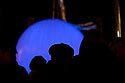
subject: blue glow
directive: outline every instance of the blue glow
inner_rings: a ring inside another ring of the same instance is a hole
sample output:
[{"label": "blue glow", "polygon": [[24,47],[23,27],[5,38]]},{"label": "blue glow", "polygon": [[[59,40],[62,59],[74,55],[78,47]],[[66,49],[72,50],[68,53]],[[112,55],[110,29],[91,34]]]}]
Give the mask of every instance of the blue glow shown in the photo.
[{"label": "blue glow", "polygon": [[86,30],[97,29],[97,25],[95,24],[88,26],[78,26],[77,24],[77,28],[80,30]]},{"label": "blue glow", "polygon": [[56,19],[45,19],[47,20],[43,20],[35,23],[28,27],[28,29],[24,31],[24,32],[21,36],[17,43],[17,44],[16,48],[18,53],[17,56],[17,61],[19,64],[20,65],[24,66],[28,72],[30,71],[29,66],[29,64],[32,58],[36,55],[42,55],[47,61],[51,59],[50,58],[48,51],[49,47],[54,44],[59,43],[65,43],[71,46],[74,50],[74,54],[77,55],[79,51],[80,44],[82,40],[84,37],[82,33],[76,28],[77,27],[69,23],[62,20]]}]

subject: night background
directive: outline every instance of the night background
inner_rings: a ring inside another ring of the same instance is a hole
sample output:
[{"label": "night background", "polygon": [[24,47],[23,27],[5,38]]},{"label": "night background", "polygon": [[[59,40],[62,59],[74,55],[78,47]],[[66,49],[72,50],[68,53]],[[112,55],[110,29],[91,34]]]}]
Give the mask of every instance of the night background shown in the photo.
[{"label": "night background", "polygon": [[[16,80],[14,82],[22,81],[27,82],[32,82],[36,83],[43,82],[56,82],[56,81],[60,82],[76,81],[77,83],[81,82],[90,81],[102,81],[117,80],[118,78],[123,79],[125,74],[124,68],[125,64],[125,10],[125,0],[42,0],[37,1],[33,0],[27,1],[5,1],[1,0],[0,3],[0,63],[0,72],[1,82],[7,82],[12,80]],[[80,28],[84,29],[87,26],[89,29],[91,25],[97,25],[96,30],[81,30],[82,34],[73,27]],[[59,8],[60,4],[57,3],[63,1],[64,1],[65,11],[65,15],[62,13],[63,7]],[[55,18],[64,20],[63,15],[66,19],[65,21],[51,20],[46,19]],[[30,64],[31,58],[32,60],[36,57],[33,56],[37,56],[35,61]],[[47,61],[46,57],[50,56],[50,60]],[[51,44],[57,45],[51,48],[50,50]],[[55,5],[55,9],[54,16],[53,18],[53,11]],[[75,54],[75,50],[77,48],[78,54]],[[52,1],[56,1],[54,6]],[[88,23],[94,23],[92,24],[84,25]],[[61,44],[54,44],[59,42]],[[27,30],[28,32],[22,33]],[[63,44],[67,42],[67,45]],[[69,46],[71,42],[71,47]],[[31,70],[29,73],[29,69]]]},{"label": "night background", "polygon": [[[31,1],[27,2],[23,1],[19,2],[18,1],[14,2],[2,2],[1,5],[1,15],[0,15],[2,19],[1,20],[1,25],[0,32],[1,30],[2,39],[4,42],[5,43],[11,44],[15,44],[19,38],[21,34],[25,31],[28,26],[28,22],[30,18],[34,17],[33,23],[43,19],[52,18],[52,0],[45,0],[41,1],[37,1],[39,2]],[[104,34],[107,39],[112,39],[115,33],[114,34],[114,30],[115,24],[114,26],[115,20],[115,15],[114,4],[114,0],[76,0],[64,0],[65,10],[66,14],[66,18],[67,22],[73,23],[74,24],[83,23],[87,22],[92,21],[97,17],[101,17],[102,19],[103,24],[103,28],[102,29]],[[30,24],[32,24],[31,22]]]}]

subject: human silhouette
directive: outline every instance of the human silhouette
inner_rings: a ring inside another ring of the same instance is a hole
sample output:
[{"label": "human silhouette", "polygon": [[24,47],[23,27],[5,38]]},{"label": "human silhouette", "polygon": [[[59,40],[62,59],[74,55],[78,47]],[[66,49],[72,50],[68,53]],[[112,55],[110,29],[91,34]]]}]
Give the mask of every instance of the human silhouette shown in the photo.
[{"label": "human silhouette", "polygon": [[56,82],[60,82],[58,81],[57,80],[57,79],[63,82],[67,81],[69,77],[68,78],[69,74],[68,76],[69,72],[69,66],[71,61],[74,54],[74,49],[70,46],[68,44],[62,43],[58,43],[60,44],[55,44],[50,47],[49,49],[49,53],[51,57],[51,60],[48,61],[47,65],[50,78],[50,79],[54,79],[51,81]]},{"label": "human silhouette", "polygon": [[[79,80],[79,82],[83,82],[87,80],[87,79],[91,80],[95,81],[94,80],[98,81],[98,79],[105,80],[106,80],[106,78],[109,78],[110,80],[110,76],[113,76],[115,74],[116,70],[114,70],[116,66],[117,62],[117,58],[116,57],[109,48],[105,40],[104,39],[102,34],[97,30],[93,30],[95,29],[88,31],[81,43],[81,45],[79,51],[79,55],[77,55],[77,56],[73,58],[73,63],[72,61],[73,66],[72,67],[72,72],[74,72],[70,74],[72,74],[73,77],[73,75],[78,76],[73,80],[75,81]],[[107,77],[105,78],[102,77],[105,76]]]},{"label": "human silhouette", "polygon": [[29,66],[31,70],[29,74],[30,80],[30,82],[37,82],[38,83],[45,80],[46,78],[46,61],[42,56],[38,55],[38,56],[33,57],[29,65]]}]

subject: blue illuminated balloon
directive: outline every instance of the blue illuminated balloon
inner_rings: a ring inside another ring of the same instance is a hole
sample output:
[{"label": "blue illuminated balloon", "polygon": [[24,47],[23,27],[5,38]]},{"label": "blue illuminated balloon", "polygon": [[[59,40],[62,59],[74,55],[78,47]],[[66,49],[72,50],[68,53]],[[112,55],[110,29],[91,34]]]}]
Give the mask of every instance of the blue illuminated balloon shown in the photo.
[{"label": "blue illuminated balloon", "polygon": [[24,66],[28,72],[30,71],[29,66],[29,64],[31,60],[34,56],[39,55],[43,56],[47,61],[51,58],[48,52],[50,46],[54,44],[61,43],[65,43],[71,46],[74,50],[74,54],[77,55],[79,51],[80,44],[81,42],[84,37],[82,33],[72,24],[69,23],[62,20],[56,19],[45,19],[47,20],[43,20],[35,23],[28,27],[27,31],[26,29],[25,31],[21,36],[18,41],[17,44],[16,48],[18,53],[17,56],[17,61],[19,64],[20,65]]}]

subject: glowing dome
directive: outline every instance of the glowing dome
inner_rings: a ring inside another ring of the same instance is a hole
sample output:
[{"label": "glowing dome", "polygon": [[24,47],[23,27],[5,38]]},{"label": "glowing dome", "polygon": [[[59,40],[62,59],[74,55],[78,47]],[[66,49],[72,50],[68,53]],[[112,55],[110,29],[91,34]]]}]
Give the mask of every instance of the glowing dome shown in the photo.
[{"label": "glowing dome", "polygon": [[54,44],[59,43],[65,43],[71,46],[72,47],[73,47],[75,55],[77,55],[79,51],[80,44],[84,36],[83,35],[76,27],[76,26],[73,25],[69,23],[62,20],[56,19],[45,19],[47,20],[43,20],[35,23],[28,27],[28,28],[21,36],[17,43],[17,44],[16,48],[18,53],[17,56],[17,61],[19,64],[20,65],[24,66],[28,72],[30,71],[29,66],[29,64],[31,60],[34,56],[39,55],[43,56],[47,61],[51,59],[50,58],[48,51],[49,47]]}]

